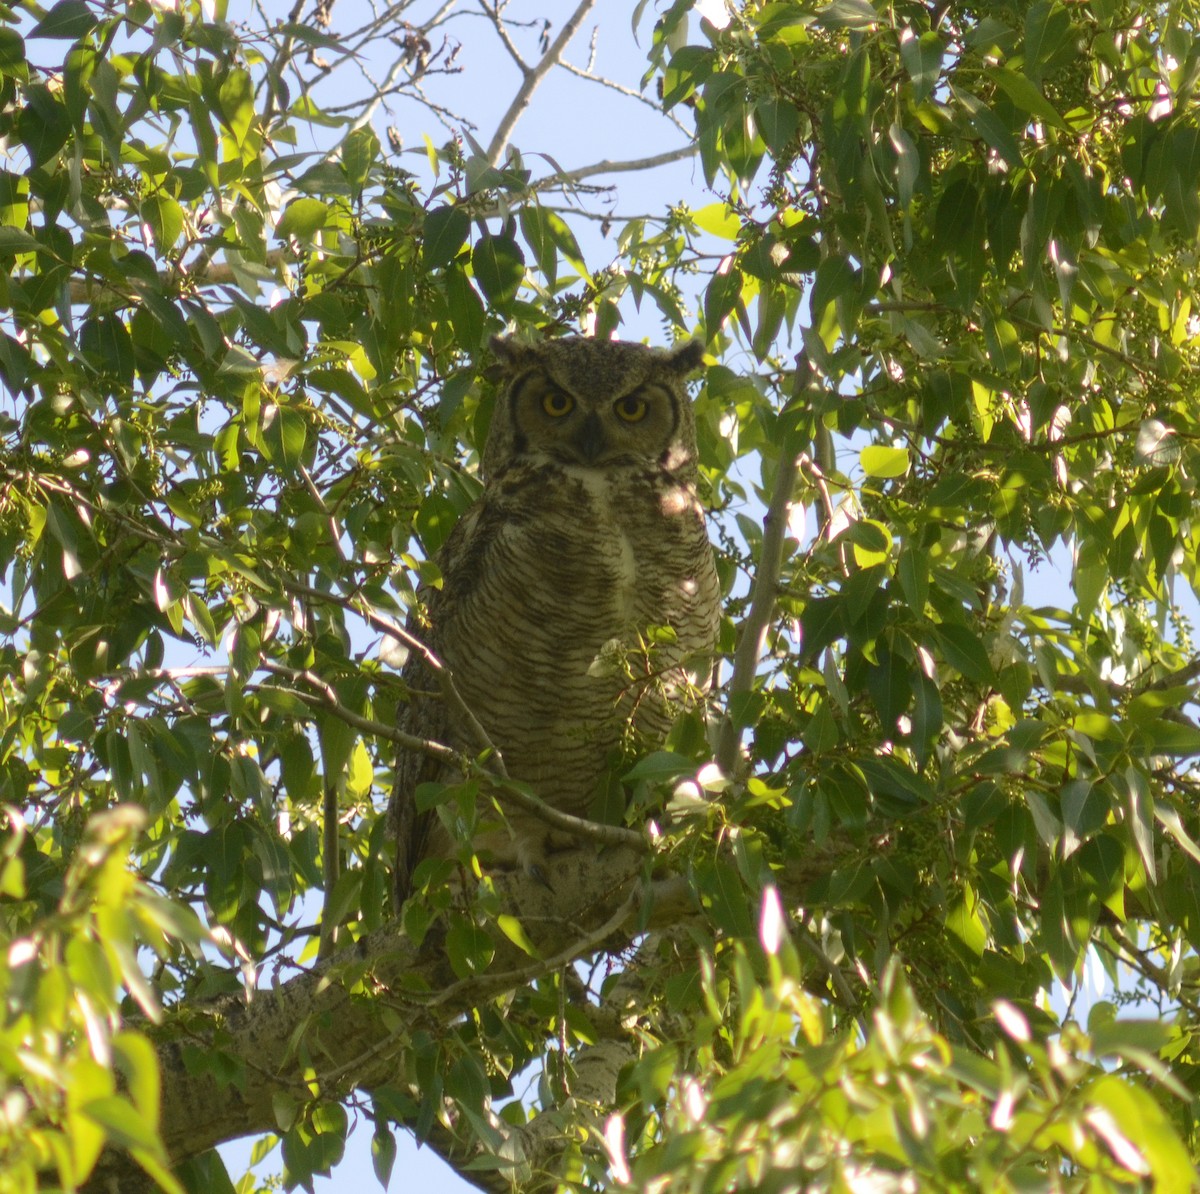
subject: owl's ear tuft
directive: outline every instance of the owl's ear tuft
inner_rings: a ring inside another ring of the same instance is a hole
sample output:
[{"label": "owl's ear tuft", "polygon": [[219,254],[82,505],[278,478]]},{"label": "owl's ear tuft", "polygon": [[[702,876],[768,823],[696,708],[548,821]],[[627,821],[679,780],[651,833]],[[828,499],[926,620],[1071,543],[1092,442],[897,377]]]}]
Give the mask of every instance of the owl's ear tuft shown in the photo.
[{"label": "owl's ear tuft", "polygon": [[702,363],[705,351],[705,347],[703,343],[697,340],[689,340],[669,351],[668,360],[671,367],[681,375],[689,374],[698,368]]},{"label": "owl's ear tuft", "polygon": [[534,351],[529,345],[520,342],[512,337],[493,335],[488,343],[495,360],[485,371],[485,376],[493,381],[512,376],[527,364]]}]

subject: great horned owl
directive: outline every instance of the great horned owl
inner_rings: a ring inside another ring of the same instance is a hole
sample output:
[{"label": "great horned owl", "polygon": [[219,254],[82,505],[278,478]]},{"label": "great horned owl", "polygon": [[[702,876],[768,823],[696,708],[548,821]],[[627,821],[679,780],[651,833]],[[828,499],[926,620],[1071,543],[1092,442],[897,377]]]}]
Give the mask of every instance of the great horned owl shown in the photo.
[{"label": "great horned owl", "polygon": [[[443,586],[422,592],[429,623],[409,623],[451,671],[456,690],[503,758],[509,778],[527,783],[544,803],[586,817],[610,760],[629,731],[660,742],[676,706],[695,681],[682,664],[713,651],[719,619],[719,585],[696,491],[697,455],[694,418],[683,380],[700,363],[702,348],[694,342],[667,352],[632,343],[569,337],[532,346],[497,337],[491,343],[503,378],[482,460],[483,494],[461,519],[437,556]],[[421,782],[456,778],[434,759],[401,750],[389,818],[397,846],[395,884],[398,901],[408,894],[412,870],[423,857],[452,854],[451,836],[432,813],[418,813],[413,793]],[[478,737],[440,697],[429,669],[414,654],[404,672],[414,696],[401,708],[401,728],[473,755],[479,753]],[[502,865],[536,867],[550,850],[574,843],[527,812],[506,808],[506,827],[473,843]],[[652,652],[639,654],[639,642],[650,627],[670,628]]]}]

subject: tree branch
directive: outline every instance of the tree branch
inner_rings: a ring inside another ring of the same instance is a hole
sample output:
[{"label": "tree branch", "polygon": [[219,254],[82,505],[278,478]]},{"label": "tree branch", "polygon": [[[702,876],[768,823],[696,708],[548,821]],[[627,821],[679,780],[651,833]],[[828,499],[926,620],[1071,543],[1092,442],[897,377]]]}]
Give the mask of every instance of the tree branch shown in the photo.
[{"label": "tree branch", "polygon": [[498,165],[518,120],[528,106],[534,93],[546,75],[561,59],[566,47],[577,31],[589,11],[594,7],[596,0],[582,0],[536,66],[528,70],[516,95],[500,122],[486,152],[487,161],[494,167]]},{"label": "tree branch", "polygon": [[[436,1035],[457,1017],[514,988],[601,950],[615,955],[641,933],[678,929],[694,916],[702,916],[687,878],[673,875],[646,882],[643,857],[622,847],[600,853],[590,847],[554,854],[545,864],[549,886],[523,871],[499,872],[488,877],[502,908],[519,919],[545,960],[536,963],[502,934],[494,935],[495,953],[490,969],[464,981],[453,970],[443,946],[445,929],[437,922],[418,948],[395,920],[275,988],[167,1011],[176,1035],[158,1043],[163,1141],[172,1165],[238,1137],[277,1130],[275,1097],[290,1094],[300,1109],[315,1100],[344,1098],[351,1088],[367,1090],[395,1082],[408,1032],[427,1031]],[[811,881],[837,867],[839,857],[860,847],[831,839],[775,878],[788,901],[800,903]],[[85,1194],[147,1194],[157,1188],[126,1154],[109,1151],[84,1187]],[[517,1147],[536,1173],[542,1173],[561,1145],[561,1119],[551,1112],[516,1131],[501,1123],[498,1131],[523,1137]],[[495,1185],[468,1167],[484,1147],[441,1127],[430,1142],[466,1178],[500,1194],[512,1185]],[[582,1054],[576,1060],[574,1098],[611,1106],[613,1092],[580,1079]],[[223,1077],[232,1061],[240,1070],[236,1083]],[[639,978],[637,965],[626,967],[629,983]],[[627,1051],[631,1046],[624,1036],[615,1043]],[[396,1031],[397,1009],[404,1028]]]},{"label": "tree branch", "polygon": [[620,826],[593,821],[563,812],[551,806],[535,795],[509,781],[497,785],[500,795],[551,826],[602,846],[621,846],[642,854],[650,853],[651,846],[641,832]]},{"label": "tree branch", "polygon": [[[734,657],[733,672],[727,693],[727,710],[720,727],[717,750],[717,763],[726,775],[733,775],[737,771],[740,733],[731,709],[736,698],[751,691],[766,637],[774,615],[789,511],[802,455],[794,453],[781,454],[774,490],[764,521],[763,543],[749,609],[742,623]],[[797,398],[811,385],[814,372],[804,352],[797,355],[793,389]]]},{"label": "tree branch", "polygon": [[568,72],[633,100],[651,108],[659,118],[664,116],[682,132],[687,135],[686,127],[673,111],[664,113],[662,106],[659,102],[640,91],[619,83],[614,80],[595,74],[591,67],[582,68],[564,60],[560,65]]},{"label": "tree branch", "polygon": [[490,19],[502,44],[518,68],[524,78],[528,78],[532,71],[517,49],[510,36],[502,18],[498,3],[489,6],[486,0],[479,0],[480,7]]},{"label": "tree branch", "polygon": [[[329,1099],[345,1095],[342,1074],[353,1072],[354,1085],[367,1089],[393,1081],[405,1040],[380,1021],[383,1008],[402,1006],[406,1030],[440,1031],[455,1017],[529,979],[529,956],[498,934],[492,969],[461,983],[441,947],[443,934],[435,928],[418,949],[394,921],[274,989],[258,991],[249,1003],[231,997],[187,1010],[188,1037],[163,1042],[158,1048],[162,1082],[161,1119],[164,1144],[173,1164],[236,1137],[277,1129],[273,1098],[290,1092],[300,1107],[312,1100],[310,1058],[321,1058],[321,1070],[337,1079],[320,1093]],[[596,930],[618,935],[612,947],[621,948],[634,930],[635,912],[644,908],[654,915],[655,885],[640,887],[641,859],[631,851],[614,850],[601,855],[590,847],[548,858],[546,868],[553,890],[520,870],[491,877],[505,907],[518,916],[548,962],[541,964],[545,973],[604,944]],[[109,1153],[84,1188],[89,1191],[154,1189],[126,1157]],[[238,1085],[225,1085],[207,1063],[215,1054],[245,1066]],[[673,899],[659,905],[659,913],[677,919],[679,905]],[[431,1009],[418,992],[450,992]]]},{"label": "tree branch", "polygon": [[310,692],[295,687],[287,690],[310,707],[326,709],[354,728],[440,760],[457,764],[464,768],[469,767],[471,761],[449,746],[409,734],[396,728],[363,716],[345,706],[330,685],[318,675],[310,671],[295,669],[262,659],[260,666],[268,673],[306,684],[315,691]]},{"label": "tree branch", "polygon": [[693,157],[698,151],[698,146],[694,143],[643,158],[617,161],[607,159],[573,170],[557,172],[533,183],[531,189],[541,191],[568,185],[596,175],[645,170]]},{"label": "tree branch", "polygon": [[283,586],[290,592],[301,594],[315,600],[328,600],[354,611],[373,627],[417,653],[436,679],[443,699],[467,729],[480,752],[489,754],[489,770],[502,779],[507,779],[507,773],[501,753],[459,693],[450,670],[417,636],[376,610],[361,596],[346,598],[314,588],[302,582],[286,579]]}]

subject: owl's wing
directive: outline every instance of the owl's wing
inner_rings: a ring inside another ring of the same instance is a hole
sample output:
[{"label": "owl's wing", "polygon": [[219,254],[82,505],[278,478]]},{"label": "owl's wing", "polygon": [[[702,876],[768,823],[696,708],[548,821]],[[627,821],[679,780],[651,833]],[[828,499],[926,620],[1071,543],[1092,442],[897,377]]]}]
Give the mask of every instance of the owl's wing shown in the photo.
[{"label": "owl's wing", "polygon": [[[424,857],[435,812],[418,810],[415,793],[420,784],[439,781],[444,771],[443,763],[427,754],[398,744],[394,769],[394,784],[388,808],[389,830],[395,845],[393,880],[394,904],[397,911],[411,892],[412,873]],[[428,741],[445,743],[450,736],[446,706],[437,693],[437,681],[419,654],[413,651],[404,667],[402,677],[409,696],[398,708],[397,729]],[[420,629],[410,617],[407,629],[420,638]]]},{"label": "owl's wing", "polygon": [[[393,893],[397,911],[411,892],[412,873],[426,855],[437,813],[417,808],[416,792],[420,784],[447,780],[447,765],[425,753],[398,746],[394,772],[394,784],[388,811],[389,831],[395,842]],[[436,558],[444,576],[441,588],[421,589],[418,594],[429,614],[426,626],[411,614],[405,628],[440,657],[442,644],[454,636],[456,597],[468,584],[477,564],[470,558],[481,507],[486,504],[480,501],[460,518]],[[397,712],[397,728],[424,740],[458,747],[458,736],[449,709],[442,698],[438,679],[417,651],[411,651],[401,676],[409,695]]]}]

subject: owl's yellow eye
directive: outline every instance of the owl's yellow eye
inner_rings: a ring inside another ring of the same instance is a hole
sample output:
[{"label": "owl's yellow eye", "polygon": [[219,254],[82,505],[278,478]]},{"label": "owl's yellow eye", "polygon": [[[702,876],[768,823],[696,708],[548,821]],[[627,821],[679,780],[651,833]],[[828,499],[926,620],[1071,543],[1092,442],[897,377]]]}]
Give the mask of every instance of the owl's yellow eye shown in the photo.
[{"label": "owl's yellow eye", "polygon": [[645,399],[635,395],[628,395],[615,402],[614,408],[619,418],[628,423],[635,423],[643,419],[647,415],[649,404]]},{"label": "owl's yellow eye", "polygon": [[574,399],[568,394],[559,390],[548,390],[542,398],[542,407],[546,414],[554,418],[560,418],[570,413],[574,407]]}]

